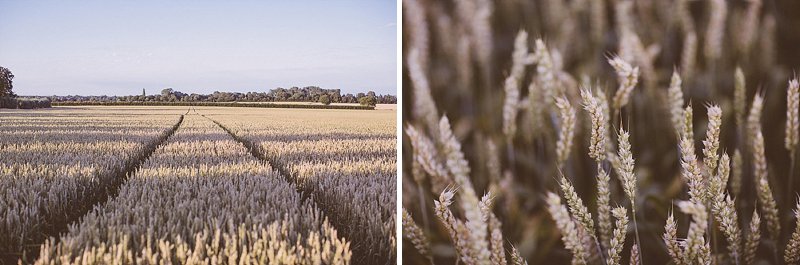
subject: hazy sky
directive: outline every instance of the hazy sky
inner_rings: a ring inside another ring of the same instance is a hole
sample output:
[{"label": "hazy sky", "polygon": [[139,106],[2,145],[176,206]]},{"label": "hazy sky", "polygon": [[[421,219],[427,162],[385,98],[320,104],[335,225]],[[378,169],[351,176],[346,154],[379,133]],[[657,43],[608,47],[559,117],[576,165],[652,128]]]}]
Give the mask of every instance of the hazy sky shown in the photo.
[{"label": "hazy sky", "polygon": [[209,93],[215,91],[266,91],[277,87],[306,86],[316,85],[325,88],[338,88],[345,92],[364,92],[371,89],[380,94],[397,94],[396,65],[396,0],[320,1],[204,1],[14,1],[0,0],[0,65],[10,69],[14,75],[14,91],[20,95],[125,95],[140,94],[143,87],[150,94],[157,94],[163,88],[170,87],[186,93]]}]

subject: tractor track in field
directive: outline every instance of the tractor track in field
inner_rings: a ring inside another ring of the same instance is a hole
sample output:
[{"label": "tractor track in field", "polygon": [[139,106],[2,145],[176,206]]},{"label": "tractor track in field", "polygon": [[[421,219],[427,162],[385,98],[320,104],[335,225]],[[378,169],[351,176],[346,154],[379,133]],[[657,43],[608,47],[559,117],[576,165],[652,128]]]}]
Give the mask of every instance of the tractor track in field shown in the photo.
[{"label": "tractor track in field", "polygon": [[200,115],[210,120],[216,124],[226,132],[238,142],[245,146],[253,156],[269,164],[272,168],[276,169],[281,176],[289,183],[293,184],[303,200],[304,201],[310,198],[315,203],[317,208],[323,213],[330,223],[337,231],[341,237],[350,242],[353,253],[352,260],[353,264],[363,264],[358,260],[363,260],[366,258],[363,253],[358,253],[352,246],[357,245],[351,239],[351,235],[344,230],[339,228],[340,226],[345,225],[329,217],[330,215],[319,205],[321,205],[311,191],[301,188],[295,177],[288,169],[286,165],[277,161],[277,159],[271,157],[263,152],[256,143],[242,137],[240,137],[219,122],[202,114]]},{"label": "tractor track in field", "polygon": [[29,264],[36,260],[40,254],[39,250],[48,238],[54,238],[54,244],[60,240],[60,235],[68,231],[69,225],[80,221],[82,217],[90,213],[95,207],[103,205],[110,199],[116,197],[121,186],[126,182],[128,178],[137,172],[143,163],[176,132],[183,122],[185,114],[180,116],[178,122],[174,125],[159,139],[153,143],[146,146],[141,154],[127,163],[125,167],[117,171],[112,178],[103,179],[100,186],[100,191],[90,195],[79,205],[75,206],[74,210],[69,215],[46,223],[42,229],[41,235],[34,238],[27,244],[23,253],[14,253],[0,257],[0,264],[16,264],[19,259],[25,264]]}]

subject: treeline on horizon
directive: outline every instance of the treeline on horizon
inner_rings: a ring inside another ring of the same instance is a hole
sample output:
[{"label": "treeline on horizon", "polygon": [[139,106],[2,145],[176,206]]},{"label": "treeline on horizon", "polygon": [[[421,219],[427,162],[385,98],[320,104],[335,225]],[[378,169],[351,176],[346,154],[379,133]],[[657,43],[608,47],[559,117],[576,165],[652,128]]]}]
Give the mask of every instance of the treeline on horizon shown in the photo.
[{"label": "treeline on horizon", "polygon": [[50,100],[45,98],[25,97],[18,97],[13,91],[13,80],[14,76],[12,72],[7,68],[0,66],[0,108],[30,109],[37,108],[47,108],[51,107]]},{"label": "treeline on horizon", "polygon": [[222,92],[216,91],[210,94],[185,93],[169,88],[161,90],[160,94],[152,94],[148,95],[144,89],[140,95],[116,96],[82,96],[78,95],[58,96],[47,96],[52,102],[319,102],[326,105],[332,103],[359,103],[363,105],[388,104],[397,104],[397,97],[393,95],[377,95],[373,90],[366,93],[348,94],[342,95],[340,89],[325,89],[315,86],[306,87],[278,88],[265,92]]}]

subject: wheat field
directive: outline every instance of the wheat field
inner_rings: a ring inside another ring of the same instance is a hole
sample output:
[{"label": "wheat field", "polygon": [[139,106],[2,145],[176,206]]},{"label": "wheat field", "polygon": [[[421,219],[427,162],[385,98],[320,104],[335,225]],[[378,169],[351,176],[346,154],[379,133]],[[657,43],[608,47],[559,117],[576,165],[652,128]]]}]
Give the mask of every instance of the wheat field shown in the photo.
[{"label": "wheat field", "polygon": [[2,263],[45,264],[395,264],[394,214],[396,190],[395,111],[301,110],[206,107],[60,107],[46,110],[24,111],[0,110],[0,184],[4,188],[0,208],[4,221],[0,223],[0,251]]},{"label": "wheat field", "polygon": [[800,260],[800,226],[796,153],[800,131],[797,70],[800,66],[797,48],[800,21],[791,13],[800,7],[796,1],[671,0],[667,1],[597,0],[492,1],[482,0],[452,1],[403,0],[403,217],[403,262],[407,264],[797,264]]}]

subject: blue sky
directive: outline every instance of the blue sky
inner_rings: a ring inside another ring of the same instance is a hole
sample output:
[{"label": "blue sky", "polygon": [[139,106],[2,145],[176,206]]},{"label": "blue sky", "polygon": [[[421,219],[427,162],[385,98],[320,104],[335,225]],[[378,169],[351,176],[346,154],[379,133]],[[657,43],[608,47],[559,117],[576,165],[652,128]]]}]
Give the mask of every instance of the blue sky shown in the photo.
[{"label": "blue sky", "polygon": [[266,91],[277,87],[306,86],[316,85],[325,88],[338,88],[347,93],[374,91],[379,94],[397,94],[396,65],[396,0],[314,1],[145,1],[0,1],[0,65],[10,69],[14,75],[14,91],[20,95],[134,95],[146,88],[148,94],[157,94],[163,88],[170,87],[186,93],[209,93],[215,91]]}]

